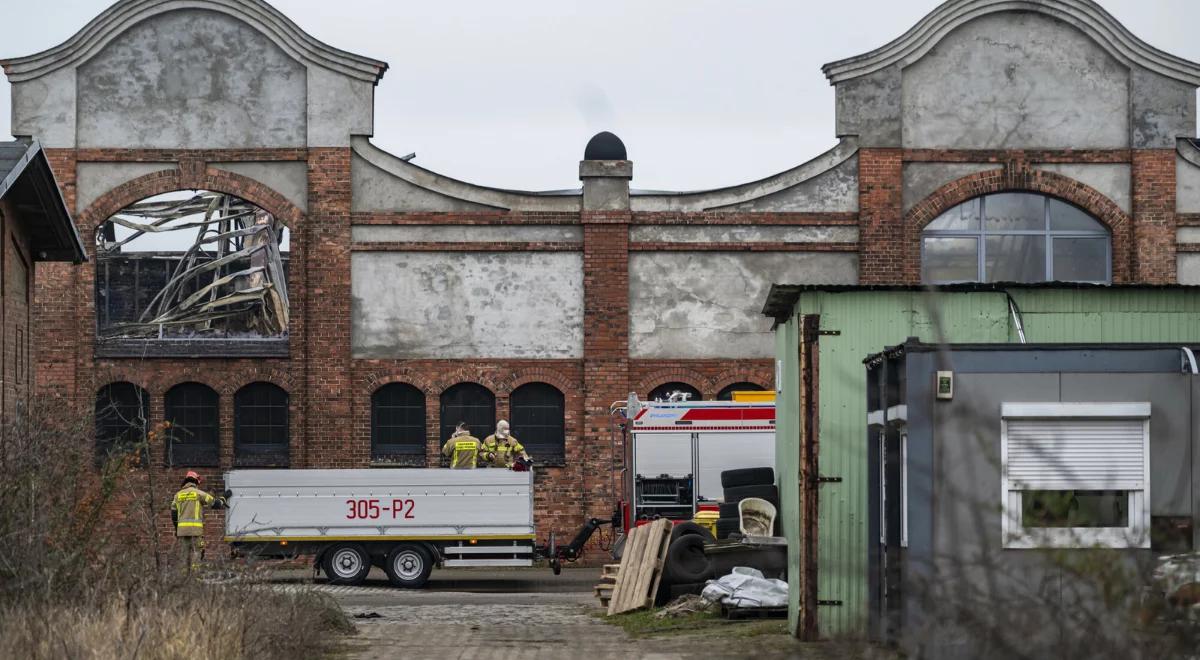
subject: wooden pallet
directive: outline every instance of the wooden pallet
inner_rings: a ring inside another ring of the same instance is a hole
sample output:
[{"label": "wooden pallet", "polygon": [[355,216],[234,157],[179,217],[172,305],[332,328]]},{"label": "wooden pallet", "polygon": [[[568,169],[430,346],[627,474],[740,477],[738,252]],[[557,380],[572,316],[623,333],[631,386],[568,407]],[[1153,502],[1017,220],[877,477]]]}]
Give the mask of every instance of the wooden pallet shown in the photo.
[{"label": "wooden pallet", "polygon": [[628,536],[608,606],[607,615],[612,615],[652,606],[661,578],[673,524],[668,519],[660,519],[636,528]]},{"label": "wooden pallet", "polygon": [[616,577],[619,571],[619,564],[607,564],[602,567],[602,572],[599,583],[594,586],[594,595],[600,602],[601,606],[607,608],[610,601],[612,593],[615,587]]}]

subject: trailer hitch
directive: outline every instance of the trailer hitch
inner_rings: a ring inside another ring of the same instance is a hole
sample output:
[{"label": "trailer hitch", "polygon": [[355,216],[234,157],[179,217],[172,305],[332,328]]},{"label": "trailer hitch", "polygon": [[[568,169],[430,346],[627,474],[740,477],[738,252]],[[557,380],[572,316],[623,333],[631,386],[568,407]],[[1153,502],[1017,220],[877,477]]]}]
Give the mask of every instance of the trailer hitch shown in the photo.
[{"label": "trailer hitch", "polygon": [[555,534],[551,531],[547,544],[535,547],[537,557],[547,559],[554,574],[560,575],[563,562],[573,562],[579,558],[584,547],[596,531],[606,525],[616,525],[616,518],[606,520],[591,518],[581,527],[572,541],[568,545],[562,546],[557,545]]}]

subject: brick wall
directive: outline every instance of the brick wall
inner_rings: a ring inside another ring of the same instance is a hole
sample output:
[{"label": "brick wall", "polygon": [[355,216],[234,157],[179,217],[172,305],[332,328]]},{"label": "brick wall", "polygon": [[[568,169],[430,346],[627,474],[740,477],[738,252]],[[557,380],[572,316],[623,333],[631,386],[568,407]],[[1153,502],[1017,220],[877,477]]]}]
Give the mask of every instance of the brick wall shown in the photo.
[{"label": "brick wall", "polygon": [[860,230],[859,253],[859,280],[862,284],[907,283],[912,282],[911,271],[905,264],[907,254],[902,209],[902,168],[901,149],[861,149],[859,155],[859,224]]},{"label": "brick wall", "polygon": [[1132,270],[1134,281],[1158,284],[1175,283],[1177,262],[1176,255],[1176,162],[1174,149],[1133,150],[1132,192],[1134,224],[1133,231]]}]

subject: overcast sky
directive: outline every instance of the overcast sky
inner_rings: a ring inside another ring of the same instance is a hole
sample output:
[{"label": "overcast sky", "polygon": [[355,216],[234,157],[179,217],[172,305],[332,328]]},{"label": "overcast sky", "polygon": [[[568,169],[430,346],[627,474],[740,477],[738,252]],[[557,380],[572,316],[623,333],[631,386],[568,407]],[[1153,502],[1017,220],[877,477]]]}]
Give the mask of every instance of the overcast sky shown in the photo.
[{"label": "overcast sky", "polygon": [[[336,47],[386,61],[391,65],[376,91],[375,144],[400,156],[416,151],[416,163],[449,176],[484,185],[536,190],[577,187],[577,166],[588,137],[601,130],[612,130],[624,140],[634,164],[634,187],[681,190],[730,185],[767,176],[810,159],[833,145],[833,92],[819,69],[823,63],[866,52],[895,38],[939,4],[939,0],[544,0],[442,0],[438,2],[393,0],[274,0],[274,5],[312,35]],[[60,44],[111,3],[107,0],[1,0],[6,26],[0,57],[27,55]],[[1200,24],[1198,0],[1101,0],[1102,5],[1136,35],[1159,49],[1200,61],[1200,44],[1193,26]],[[9,87],[0,83],[0,133],[9,131]]]}]

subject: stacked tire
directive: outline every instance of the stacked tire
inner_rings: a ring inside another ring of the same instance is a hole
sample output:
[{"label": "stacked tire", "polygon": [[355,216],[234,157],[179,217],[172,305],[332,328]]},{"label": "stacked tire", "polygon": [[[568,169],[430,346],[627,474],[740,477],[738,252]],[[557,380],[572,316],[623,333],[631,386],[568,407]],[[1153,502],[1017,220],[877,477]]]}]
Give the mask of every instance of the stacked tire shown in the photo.
[{"label": "stacked tire", "polygon": [[661,606],[681,595],[700,592],[708,579],[713,577],[711,564],[704,550],[704,544],[715,542],[713,536],[706,528],[693,522],[682,522],[673,527],[658,591],[655,598],[655,604]]},{"label": "stacked tire", "polygon": [[721,480],[724,493],[724,502],[720,505],[719,516],[716,524],[718,540],[725,539],[735,534],[741,534],[740,523],[739,505],[742,500],[748,498],[759,498],[770,502],[778,509],[779,497],[773,467],[758,467],[722,471]]}]

